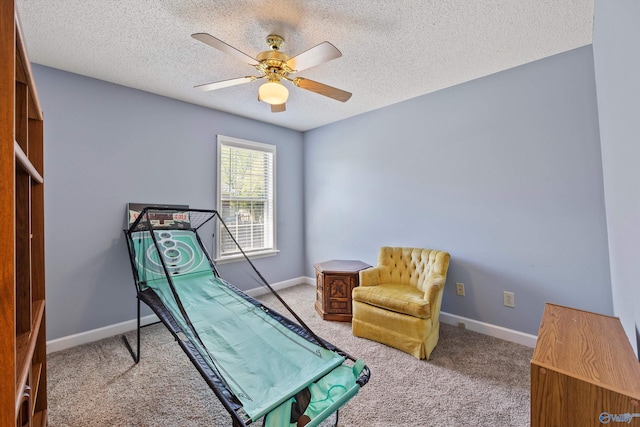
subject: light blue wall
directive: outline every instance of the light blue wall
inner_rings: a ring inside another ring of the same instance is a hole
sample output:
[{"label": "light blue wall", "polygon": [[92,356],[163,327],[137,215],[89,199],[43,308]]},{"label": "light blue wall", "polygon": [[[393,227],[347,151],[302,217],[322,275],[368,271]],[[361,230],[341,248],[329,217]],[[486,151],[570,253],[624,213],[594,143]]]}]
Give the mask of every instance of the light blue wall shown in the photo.
[{"label": "light blue wall", "polygon": [[[306,275],[313,276],[312,263],[332,259],[359,259],[375,265],[380,245],[427,247],[448,250],[452,257],[442,308],[446,312],[536,335],[545,301],[549,301],[611,315],[612,305],[592,47],[587,46],[310,131],[305,134],[305,187]],[[503,307],[503,290],[515,292],[515,308]],[[466,298],[455,295],[455,282],[466,284]]]},{"label": "light blue wall", "polygon": [[635,328],[640,328],[640,116],[640,3],[636,0],[597,0],[595,6],[594,38],[593,42],[604,175],[614,312],[620,319],[634,347],[636,347]]},{"label": "light blue wall", "polygon": [[[122,232],[125,204],[130,201],[189,204],[195,207],[214,208],[215,136],[221,134],[278,145],[278,242],[280,255],[255,261],[270,283],[314,274],[312,263],[332,259],[359,259],[375,264],[380,245],[420,246],[449,250],[452,261],[442,310],[535,335],[546,300],[607,314],[613,314],[592,49],[588,46],[300,134],[296,132],[34,64],[34,72],[45,115],[46,237],[47,264],[48,340],[132,319],[135,315],[135,296]],[[259,286],[242,264],[221,265],[222,274],[246,290]],[[515,291],[516,309],[502,306],[502,291]],[[456,297],[454,282],[465,282],[467,297]]]},{"label": "light blue wall", "polygon": [[[187,204],[199,208],[215,209],[215,169],[216,135],[220,134],[277,145],[278,245],[281,253],[274,257],[259,259],[254,262],[271,283],[303,276],[302,133],[219,112],[120,86],[45,67],[34,65],[33,69],[45,118],[45,218],[46,222],[47,336],[49,340],[129,320],[135,318],[135,293],[123,233],[126,202]],[[226,264],[219,267],[223,276],[244,289],[260,286],[247,272],[246,266]],[[205,242],[211,244],[211,235]]]}]

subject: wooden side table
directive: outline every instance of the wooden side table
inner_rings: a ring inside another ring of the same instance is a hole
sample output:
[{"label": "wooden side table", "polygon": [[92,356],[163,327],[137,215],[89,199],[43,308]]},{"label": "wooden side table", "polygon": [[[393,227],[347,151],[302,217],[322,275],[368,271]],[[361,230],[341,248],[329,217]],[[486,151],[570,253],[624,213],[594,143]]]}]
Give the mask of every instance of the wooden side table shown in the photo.
[{"label": "wooden side table", "polygon": [[371,266],[363,262],[355,260],[332,260],[315,264],[314,267],[316,271],[316,299],[315,306],[316,310],[324,320],[329,320],[350,322],[352,318],[352,305],[351,298],[352,290],[359,285],[359,271],[371,267]]}]

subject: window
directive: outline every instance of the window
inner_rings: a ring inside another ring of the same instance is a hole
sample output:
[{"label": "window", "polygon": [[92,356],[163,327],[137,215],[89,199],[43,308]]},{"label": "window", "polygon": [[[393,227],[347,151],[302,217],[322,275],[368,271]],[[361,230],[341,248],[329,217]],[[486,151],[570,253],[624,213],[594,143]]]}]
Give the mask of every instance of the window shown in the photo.
[{"label": "window", "polygon": [[[275,228],[275,162],[276,146],[218,135],[217,143],[218,173],[218,191],[217,210],[243,251],[249,256],[269,255],[277,252]],[[216,260],[222,260],[242,257],[240,250],[222,224],[219,224],[216,236]]]}]

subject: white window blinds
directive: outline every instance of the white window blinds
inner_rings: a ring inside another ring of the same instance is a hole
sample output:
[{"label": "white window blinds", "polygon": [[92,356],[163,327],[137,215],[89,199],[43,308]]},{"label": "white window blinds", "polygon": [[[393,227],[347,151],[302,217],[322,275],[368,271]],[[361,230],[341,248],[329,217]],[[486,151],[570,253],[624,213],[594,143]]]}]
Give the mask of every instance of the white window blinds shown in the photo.
[{"label": "white window blinds", "polygon": [[[218,211],[229,229],[244,252],[248,255],[275,251],[275,197],[274,193],[275,175],[275,146],[218,135]],[[216,258],[221,259],[240,256],[240,251],[224,227],[220,226],[217,233]]]}]

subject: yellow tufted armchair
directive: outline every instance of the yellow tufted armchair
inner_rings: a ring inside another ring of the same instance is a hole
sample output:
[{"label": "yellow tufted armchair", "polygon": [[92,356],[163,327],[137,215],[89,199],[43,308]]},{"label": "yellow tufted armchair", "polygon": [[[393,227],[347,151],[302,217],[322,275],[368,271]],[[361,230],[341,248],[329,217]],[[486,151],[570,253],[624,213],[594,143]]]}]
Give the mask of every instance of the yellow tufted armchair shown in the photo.
[{"label": "yellow tufted armchair", "polygon": [[359,272],[359,287],[353,288],[352,299],[352,307],[353,311],[352,326],[353,335],[377,341],[408,353],[419,359],[429,358],[439,339],[439,317],[443,292],[450,258],[448,253],[442,251],[416,248],[382,247],[379,254],[378,266]]}]

